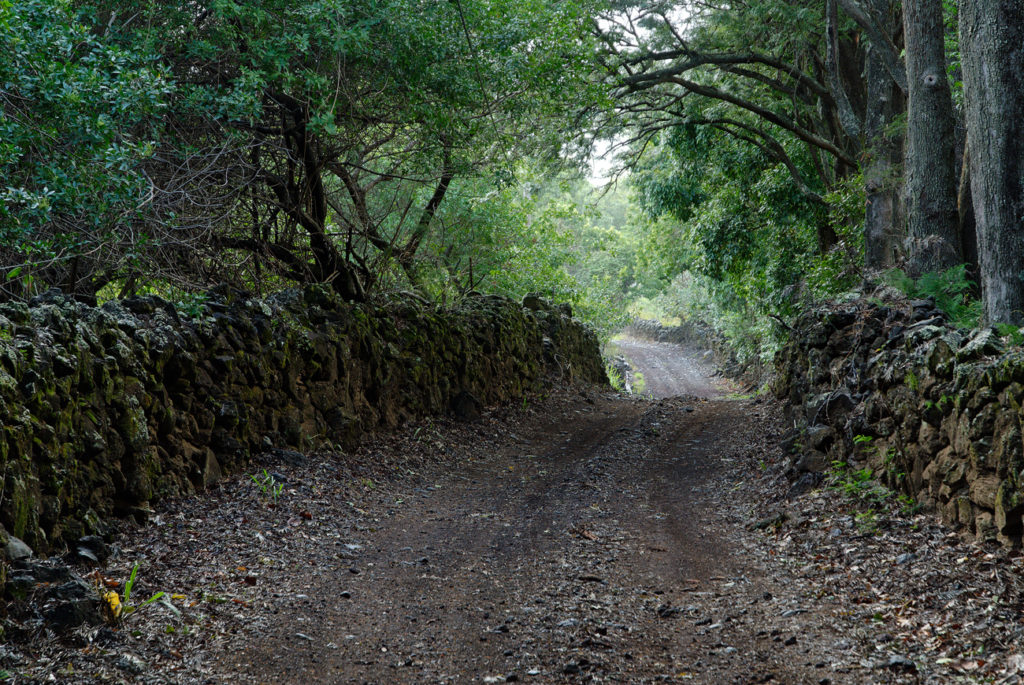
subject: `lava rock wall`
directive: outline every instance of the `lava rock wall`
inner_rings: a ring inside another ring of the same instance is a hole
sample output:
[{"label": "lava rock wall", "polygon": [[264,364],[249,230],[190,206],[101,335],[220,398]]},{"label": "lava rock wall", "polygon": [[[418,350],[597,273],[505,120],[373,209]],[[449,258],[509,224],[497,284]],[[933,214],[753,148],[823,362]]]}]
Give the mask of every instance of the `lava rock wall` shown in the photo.
[{"label": "lava rock wall", "polygon": [[889,486],[912,496],[927,509],[939,513],[945,522],[967,533],[1017,547],[1021,543],[1024,508],[1024,463],[1021,422],[1024,393],[1024,349],[1007,346],[994,329],[958,330],[928,301],[860,299],[814,309],[801,316],[793,326],[791,342],[777,355],[775,392],[787,402],[796,429],[789,442],[796,445],[793,472],[822,472],[835,461],[868,467]]},{"label": "lava rock wall", "polygon": [[564,311],[535,297],[528,309],[506,298],[474,296],[455,309],[441,309],[410,296],[380,305],[348,305],[320,286],[259,299],[216,288],[186,314],[157,297],[143,297],[88,307],[52,291],[28,304],[0,304],[0,526],[41,553],[99,530],[110,514],[144,516],[154,500],[203,489],[227,472],[242,469],[251,454],[274,448],[352,447],[365,431],[395,426],[412,417],[449,411],[458,397],[469,395],[487,405],[522,397],[553,378],[607,383],[596,336]]}]

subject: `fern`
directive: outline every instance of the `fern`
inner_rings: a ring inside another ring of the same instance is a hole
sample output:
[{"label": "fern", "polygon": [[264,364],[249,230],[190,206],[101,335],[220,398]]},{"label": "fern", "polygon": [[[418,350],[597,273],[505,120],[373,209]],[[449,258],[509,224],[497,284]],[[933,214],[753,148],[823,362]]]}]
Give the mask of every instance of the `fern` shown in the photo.
[{"label": "fern", "polygon": [[942,272],[928,272],[915,280],[899,269],[894,269],[886,275],[885,281],[890,285],[902,291],[910,297],[933,299],[937,307],[948,316],[952,324],[959,328],[975,328],[980,324],[982,313],[981,301],[972,296],[977,286],[967,275],[968,264],[962,264],[950,268]]}]

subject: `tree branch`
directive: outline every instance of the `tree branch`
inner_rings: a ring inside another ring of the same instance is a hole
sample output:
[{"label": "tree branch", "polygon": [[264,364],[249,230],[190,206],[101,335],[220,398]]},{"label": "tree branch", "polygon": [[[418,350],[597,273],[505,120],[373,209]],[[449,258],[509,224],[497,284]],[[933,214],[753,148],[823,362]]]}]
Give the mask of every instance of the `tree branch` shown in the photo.
[{"label": "tree branch", "polygon": [[837,0],[845,13],[851,17],[855,23],[867,32],[873,46],[878,49],[884,66],[902,92],[906,94],[908,89],[906,69],[899,55],[899,51],[887,33],[881,29],[880,22],[872,16],[869,10],[860,5],[857,0]]},{"label": "tree branch", "polygon": [[789,131],[805,142],[828,152],[838,159],[852,166],[856,167],[856,161],[833,143],[802,127],[790,120],[766,108],[718,88],[701,85],[680,77],[668,77],[663,81],[677,84],[696,94],[730,103],[750,112]]},{"label": "tree branch", "polygon": [[838,14],[836,0],[826,0],[826,67],[831,88],[835,101],[841,125],[848,135],[853,138],[859,138],[861,131],[861,124],[858,117],[854,111],[839,74],[838,63],[838,55],[839,51],[838,40],[837,18]]}]

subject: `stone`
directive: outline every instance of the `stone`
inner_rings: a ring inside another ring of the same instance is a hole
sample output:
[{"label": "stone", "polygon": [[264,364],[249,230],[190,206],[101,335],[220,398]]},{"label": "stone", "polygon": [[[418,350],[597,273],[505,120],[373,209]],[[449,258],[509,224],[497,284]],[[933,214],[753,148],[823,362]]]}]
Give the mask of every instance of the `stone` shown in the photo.
[{"label": "stone", "polygon": [[799,472],[820,473],[824,472],[830,465],[828,457],[825,453],[815,450],[808,449],[802,454],[796,464],[796,467]]},{"label": "stone", "polygon": [[824,425],[815,425],[807,429],[807,443],[816,450],[822,451],[826,451],[833,441],[835,437],[835,432],[831,427]]},{"label": "stone", "polygon": [[981,540],[991,542],[996,540],[998,532],[995,525],[993,513],[983,511],[978,513],[975,518],[974,527],[977,537]]},{"label": "stone", "polygon": [[971,501],[985,509],[994,510],[997,493],[1001,484],[1001,480],[998,476],[992,475],[977,477],[970,484],[969,489]]},{"label": "stone", "polygon": [[103,622],[101,611],[101,601],[94,587],[81,578],[75,578],[47,592],[46,605],[42,613],[48,627],[57,632],[66,632],[83,624],[98,625]]},{"label": "stone", "polygon": [[792,500],[815,489],[822,481],[824,477],[821,473],[809,472],[805,472],[793,483],[787,492],[786,497],[787,500]]},{"label": "stone", "polygon": [[994,522],[999,535],[1008,538],[1019,538],[1022,531],[1022,514],[1024,514],[1024,495],[1008,480],[1002,480],[997,490],[994,505]]},{"label": "stone", "polygon": [[[3,559],[10,563],[31,558],[33,555],[32,549],[24,542],[18,538],[11,535],[6,535],[6,541],[3,546],[2,553]],[[4,535],[0,535],[1,541]]]},{"label": "stone", "polygon": [[986,328],[978,330],[962,348],[956,353],[956,358],[959,363],[970,361],[986,356],[996,355],[1002,353],[1004,349],[1003,345],[998,336],[991,328]]},{"label": "stone", "polygon": [[224,476],[219,462],[216,456],[212,450],[208,448],[205,451],[204,461],[202,468],[202,479],[204,488],[208,488],[218,482]]},{"label": "stone", "polygon": [[974,512],[970,497],[962,495],[956,498],[957,508],[957,521],[962,525],[969,527],[973,527],[975,517]]},{"label": "stone", "polygon": [[967,462],[958,460],[949,463],[943,475],[943,483],[954,491],[966,484]]},{"label": "stone", "polygon": [[452,400],[452,410],[457,419],[466,422],[474,422],[479,421],[482,417],[482,406],[479,400],[471,393],[465,390],[461,390]]},{"label": "stone", "polygon": [[76,545],[76,553],[78,557],[97,563],[103,563],[110,557],[110,550],[102,538],[96,535],[88,535],[80,538]]},{"label": "stone", "polygon": [[917,442],[925,453],[930,454],[937,454],[944,446],[944,436],[933,424],[926,422],[922,422],[917,437]]},{"label": "stone", "polygon": [[527,293],[522,300],[522,306],[527,309],[534,311],[546,311],[550,309],[550,303],[538,293]]},{"label": "stone", "polygon": [[786,454],[790,454],[794,452],[796,444],[797,444],[801,437],[801,431],[798,429],[791,429],[781,437],[779,445],[780,449]]}]

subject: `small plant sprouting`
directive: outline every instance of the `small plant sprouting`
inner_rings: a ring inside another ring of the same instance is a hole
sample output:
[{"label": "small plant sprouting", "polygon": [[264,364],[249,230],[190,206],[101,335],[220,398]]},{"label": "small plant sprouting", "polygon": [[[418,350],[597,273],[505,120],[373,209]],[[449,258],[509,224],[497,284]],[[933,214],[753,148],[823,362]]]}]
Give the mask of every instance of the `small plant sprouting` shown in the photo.
[{"label": "small plant sprouting", "polygon": [[911,371],[907,371],[905,378],[905,382],[908,388],[913,391],[917,393],[919,386],[919,381],[916,375]]},{"label": "small plant sprouting", "polygon": [[852,440],[855,445],[868,444],[874,439],[870,436],[859,434],[854,436]]},{"label": "small plant sprouting", "polygon": [[197,319],[203,316],[209,296],[207,293],[184,293],[176,304],[178,311],[193,319]]},{"label": "small plant sprouting", "polygon": [[849,497],[869,505],[879,504],[884,501],[892,494],[890,490],[873,479],[873,471],[868,467],[853,469],[846,461],[834,461],[829,477],[830,483],[833,488],[841,491]]},{"label": "small plant sprouting", "polygon": [[646,388],[646,382],[644,376],[641,372],[637,371],[633,375],[633,388],[632,392],[635,394],[643,394]]},{"label": "small plant sprouting", "polygon": [[1021,329],[1014,325],[1002,323],[995,323],[994,326],[1000,337],[1008,338],[1011,345],[1018,346],[1024,344],[1024,334]]},{"label": "small plant sprouting", "polygon": [[918,513],[922,509],[922,505],[909,495],[902,494],[897,497],[901,513],[905,516],[911,516]]},{"label": "small plant sprouting", "polygon": [[147,605],[161,600],[165,595],[165,591],[159,591],[140,603],[132,604],[132,595],[138,574],[139,564],[135,563],[124,586],[123,598],[114,590],[106,591],[103,595],[107,616],[111,623],[116,623],[122,621],[135,612]]},{"label": "small plant sprouting", "polygon": [[618,392],[624,392],[625,390],[626,384],[621,371],[613,364],[610,361],[606,361],[605,368],[607,377],[612,388]]},{"label": "small plant sprouting", "polygon": [[269,497],[272,501],[272,505],[276,507],[279,498],[283,491],[284,485],[276,479],[274,475],[269,473],[265,467],[261,473],[253,474],[250,479],[259,487],[261,497],[265,499]]}]

